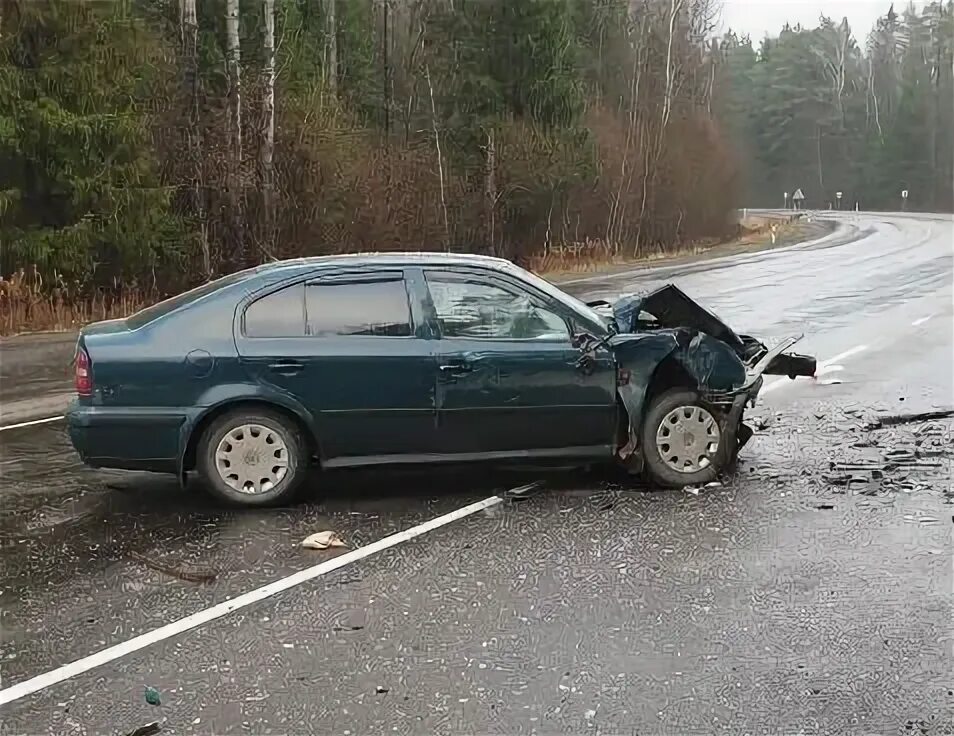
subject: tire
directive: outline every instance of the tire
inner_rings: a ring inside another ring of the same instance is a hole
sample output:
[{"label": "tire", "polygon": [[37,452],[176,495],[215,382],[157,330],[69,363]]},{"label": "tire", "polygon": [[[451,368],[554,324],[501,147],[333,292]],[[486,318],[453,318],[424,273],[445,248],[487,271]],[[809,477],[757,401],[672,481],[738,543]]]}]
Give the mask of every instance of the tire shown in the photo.
[{"label": "tire", "polygon": [[[652,401],[645,415],[640,434],[640,443],[644,460],[644,472],[652,483],[667,488],[679,488],[707,483],[714,480],[730,458],[735,440],[727,436],[720,422],[721,418],[713,408],[705,403],[695,391],[679,388],[664,392]],[[665,443],[666,430],[660,430],[664,423],[671,427],[672,444]],[[711,425],[714,425],[717,441],[713,439]],[[680,464],[685,470],[676,469]]]},{"label": "tire", "polygon": [[[305,443],[297,426],[286,417],[276,412],[260,408],[245,408],[229,412],[213,421],[204,432],[200,440],[198,455],[198,470],[209,491],[220,500],[234,506],[259,507],[283,504],[294,500],[301,488],[307,472],[308,456]],[[241,447],[248,442],[248,449],[243,452]]]}]

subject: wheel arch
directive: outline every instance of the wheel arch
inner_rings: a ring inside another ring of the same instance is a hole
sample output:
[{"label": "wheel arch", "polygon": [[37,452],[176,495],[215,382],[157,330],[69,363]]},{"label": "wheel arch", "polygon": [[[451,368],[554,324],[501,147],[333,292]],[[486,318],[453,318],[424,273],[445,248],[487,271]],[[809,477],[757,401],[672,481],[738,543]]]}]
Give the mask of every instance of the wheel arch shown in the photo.
[{"label": "wheel arch", "polygon": [[182,442],[183,450],[181,454],[181,469],[183,472],[196,469],[198,445],[204,433],[212,423],[225,414],[241,409],[253,409],[266,410],[281,416],[295,425],[305,443],[309,459],[320,461],[322,456],[319,440],[304,417],[287,405],[259,397],[247,397],[224,401],[208,409],[197,417],[188,427]]},{"label": "wheel arch", "polygon": [[[652,369],[647,380],[641,381],[636,380],[636,376],[632,376],[630,385],[618,387],[617,402],[620,414],[620,418],[617,427],[619,449],[625,447],[632,437],[638,435],[646,413],[655,398],[674,388],[682,388],[698,390],[698,382],[676,357],[674,353],[668,353]],[[629,452],[636,449],[633,445]]]},{"label": "wheel arch", "polygon": [[698,390],[699,382],[674,355],[670,354],[659,363],[653,373],[646,390],[641,409],[641,415],[645,415],[647,408],[655,398],[672,389],[683,388],[690,390]]}]

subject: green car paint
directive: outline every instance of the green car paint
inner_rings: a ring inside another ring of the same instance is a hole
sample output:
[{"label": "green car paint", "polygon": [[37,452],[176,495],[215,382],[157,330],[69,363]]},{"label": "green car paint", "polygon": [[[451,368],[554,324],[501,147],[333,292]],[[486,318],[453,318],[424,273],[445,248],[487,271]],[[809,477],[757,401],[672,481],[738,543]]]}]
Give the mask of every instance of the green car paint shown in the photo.
[{"label": "green car paint", "polygon": [[[93,466],[183,473],[195,467],[196,443],[207,424],[222,412],[243,404],[267,405],[294,418],[323,467],[454,461],[564,458],[611,460],[620,445],[620,425],[639,423],[655,381],[672,380],[672,365],[702,391],[730,392],[745,383],[746,368],[736,351],[720,340],[689,327],[619,335],[612,320],[507,261],[485,257],[432,254],[373,254],[296,260],[262,266],[212,282],[129,318],[91,325],[82,331],[76,347],[90,355],[93,394],[75,399],[67,413],[71,440],[84,461]],[[449,326],[438,320],[429,279],[466,282],[504,291],[550,321],[556,331],[536,339],[444,335]],[[335,302],[324,301],[308,315],[310,294],[359,293],[370,284],[387,284],[379,289],[397,298],[406,293],[406,311],[393,334],[305,334]],[[271,297],[286,304],[279,316],[304,310],[304,332],[254,334],[252,315]],[[584,333],[600,343],[583,358],[574,340]],[[307,290],[302,308],[295,289]]]}]

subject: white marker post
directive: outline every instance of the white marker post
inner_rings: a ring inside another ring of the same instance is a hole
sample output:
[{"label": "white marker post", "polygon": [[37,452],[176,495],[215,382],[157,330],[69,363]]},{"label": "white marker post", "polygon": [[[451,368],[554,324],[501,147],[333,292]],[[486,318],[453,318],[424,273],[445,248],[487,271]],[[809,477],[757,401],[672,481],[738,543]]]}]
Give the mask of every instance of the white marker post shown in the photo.
[{"label": "white marker post", "polygon": [[840,210],[841,208],[841,202],[843,194],[843,192],[841,191],[837,191],[836,194],[837,205],[837,209]]},{"label": "white marker post", "polygon": [[909,190],[905,189],[901,191],[902,205],[902,211],[906,211],[906,204],[909,194]]},{"label": "white marker post", "polygon": [[783,194],[784,200],[784,209],[789,209],[789,194],[786,190]]}]

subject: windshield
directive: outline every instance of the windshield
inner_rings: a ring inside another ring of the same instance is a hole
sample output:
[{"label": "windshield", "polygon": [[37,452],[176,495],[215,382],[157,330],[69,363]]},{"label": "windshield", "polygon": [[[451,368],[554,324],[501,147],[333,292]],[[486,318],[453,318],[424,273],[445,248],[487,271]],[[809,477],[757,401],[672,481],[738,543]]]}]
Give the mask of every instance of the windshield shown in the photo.
[{"label": "windshield", "polygon": [[137,329],[175,310],[198,300],[221,289],[232,285],[246,278],[253,269],[249,269],[224,276],[157,303],[134,314],[126,319],[126,324],[129,329]]}]

